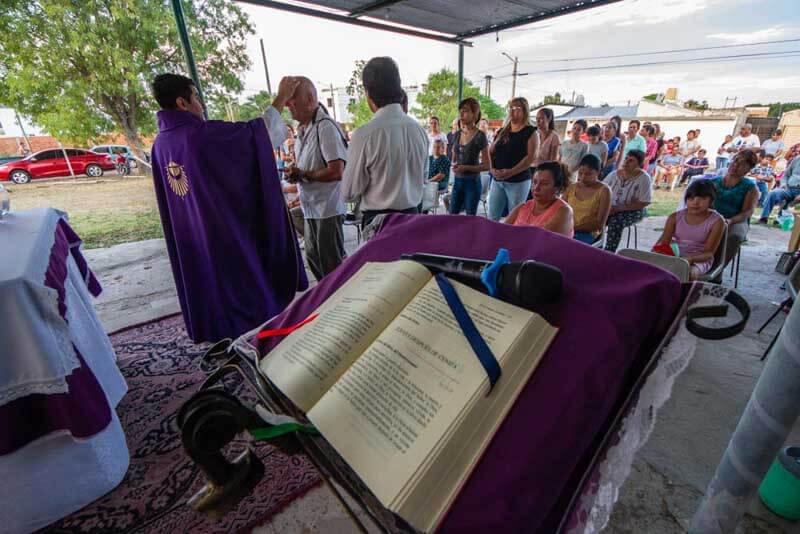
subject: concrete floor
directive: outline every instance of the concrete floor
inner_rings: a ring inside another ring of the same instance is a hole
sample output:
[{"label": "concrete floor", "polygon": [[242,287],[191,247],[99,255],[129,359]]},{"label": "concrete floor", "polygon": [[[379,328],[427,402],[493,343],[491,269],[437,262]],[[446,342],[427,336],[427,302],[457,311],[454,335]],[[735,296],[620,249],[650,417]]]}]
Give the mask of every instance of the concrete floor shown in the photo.
[{"label": "concrete floor", "polygon": [[[687,369],[676,381],[671,398],[659,413],[654,433],[636,458],[631,476],[621,490],[618,503],[606,533],[684,533],[735,427],[763,366],[759,357],[784,319],[783,313],[760,335],[754,333],[775,308],[773,303],[784,299],[779,287],[784,278],[773,271],[779,255],[785,249],[789,234],[754,225],[742,254],[739,290],[751,305],[752,315],[746,331],[732,340],[700,343],[695,357]],[[86,251],[86,256],[105,290],[96,303],[98,314],[107,331],[111,332],[179,311],[172,275],[163,240],[151,240]],[[268,524],[255,531],[260,533],[297,532],[350,532],[354,530],[345,512],[326,487],[318,487],[288,507]],[[800,532],[800,525],[780,520],[755,499],[738,532]],[[638,247],[648,249],[660,234],[666,217],[652,217],[639,224]],[[357,248],[355,229],[349,226],[345,230],[346,248],[350,253]],[[796,425],[788,443],[800,444],[800,426]],[[734,281],[726,274],[725,285],[732,286]]]}]

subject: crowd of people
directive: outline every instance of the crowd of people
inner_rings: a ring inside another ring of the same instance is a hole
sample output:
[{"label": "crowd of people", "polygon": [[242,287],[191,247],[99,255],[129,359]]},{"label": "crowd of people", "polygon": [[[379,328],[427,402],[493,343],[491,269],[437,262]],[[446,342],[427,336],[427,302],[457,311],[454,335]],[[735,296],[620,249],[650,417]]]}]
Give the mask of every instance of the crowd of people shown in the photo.
[{"label": "crowd of people", "polygon": [[[745,237],[752,209],[745,209],[745,204],[764,208],[763,222],[775,206],[784,206],[800,194],[800,176],[796,176],[797,163],[786,168],[783,187],[774,187],[779,182],[775,162],[786,154],[779,129],[762,146],[749,123],[742,126],[738,136],[728,136],[716,152],[715,165],[710,164],[707,148],[702,146],[699,129],[690,129],[684,137],[667,138],[659,124],[631,119],[624,130],[619,115],[602,124],[589,125],[584,119],[575,120],[564,139],[557,133],[552,109],[540,108],[533,118],[526,98],[516,97],[509,102],[506,121],[496,132],[490,131],[488,121],[481,117],[480,103],[474,98],[463,99],[449,133],[441,131],[441,119],[429,117],[427,134],[428,154],[422,183],[437,183],[432,187],[450,214],[476,215],[481,200],[486,201],[488,218],[508,224],[538,226],[614,252],[618,247],[624,230],[645,218],[654,190],[662,187],[670,191],[687,186],[697,178],[709,178],[716,191],[710,198],[707,188],[688,187],[685,194],[686,210],[677,213],[673,233],[678,236],[699,216],[697,211],[686,218],[690,198],[711,199],[710,208],[726,214],[731,255]],[[367,223],[375,213],[391,211],[419,212],[424,206],[410,197],[402,198],[402,206],[387,198],[374,210],[374,196],[361,210]],[[380,150],[373,152],[373,164],[393,156]],[[419,180],[407,174],[395,182],[395,188],[402,188],[403,179]],[[358,191],[352,190],[347,200],[359,201]],[[376,130],[372,122],[355,133]],[[284,190],[291,195],[294,185],[288,182]],[[313,256],[316,245],[312,241],[307,253]],[[334,266],[341,261],[341,253],[329,265]],[[707,267],[703,261],[694,270],[702,271]],[[409,159],[413,154],[406,152],[397,156]],[[290,198],[290,206],[299,201]],[[373,122],[382,123],[377,115]],[[331,131],[332,138],[341,136]],[[421,167],[417,159],[414,169]]]},{"label": "crowd of people", "polygon": [[[733,257],[746,236],[750,217],[758,205],[763,206],[762,221],[766,221],[771,211],[800,195],[800,160],[796,146],[786,152],[779,130],[763,146],[748,123],[717,149],[713,174],[698,130],[689,130],[684,138],[667,138],[659,125],[632,119],[624,130],[619,115],[602,125],[576,120],[563,140],[557,131],[552,109],[540,108],[533,118],[526,98],[511,99],[503,126],[492,133],[476,98],[463,99],[449,133],[442,132],[439,117],[430,117],[427,131],[409,114],[397,64],[389,57],[375,57],[366,64],[361,77],[372,119],[348,136],[319,101],[314,84],[304,76],[285,77],[262,119],[236,124],[202,120],[204,107],[189,77],[162,74],[153,85],[161,110],[159,114],[159,137],[154,148],[154,177],[176,277],[189,265],[182,255],[190,242],[199,256],[215,248],[197,228],[199,204],[214,196],[188,201],[193,193],[213,179],[212,155],[253,175],[255,163],[262,181],[280,173],[287,231],[293,236],[264,244],[264,228],[254,226],[245,211],[265,208],[247,197],[269,194],[270,183],[252,191],[230,194],[243,206],[234,218],[242,224],[230,247],[244,246],[246,233],[259,253],[291,263],[300,258],[294,234],[301,236],[309,269],[319,281],[345,260],[343,225],[349,217],[367,226],[379,215],[391,213],[419,213],[430,207],[422,203],[426,191],[444,202],[449,214],[476,215],[480,201],[488,201],[487,217],[507,224],[538,227],[613,252],[618,248],[624,229],[644,219],[654,188],[686,186],[685,208],[672,213],[657,247],[675,242],[677,253],[691,262],[693,277],[706,273],[722,236],[727,233],[727,258]],[[221,147],[240,136],[239,144],[257,143],[244,153],[228,148],[224,153],[210,140],[193,147],[194,142],[219,130]],[[775,172],[774,162],[780,157],[790,162],[781,176]],[[290,128],[279,115],[287,107],[297,128]],[[289,277],[297,290],[305,283],[305,272]],[[266,286],[255,272],[247,274],[253,286]],[[275,227],[284,228],[278,214],[270,213]],[[263,144],[275,153],[265,164]],[[193,222],[182,226],[175,221],[184,217]]]}]

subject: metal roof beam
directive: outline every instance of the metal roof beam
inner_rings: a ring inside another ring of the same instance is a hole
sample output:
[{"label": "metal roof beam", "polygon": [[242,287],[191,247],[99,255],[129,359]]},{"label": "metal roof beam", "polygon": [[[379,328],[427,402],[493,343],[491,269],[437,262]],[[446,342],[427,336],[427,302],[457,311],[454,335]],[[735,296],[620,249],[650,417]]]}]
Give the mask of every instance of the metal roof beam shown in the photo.
[{"label": "metal roof beam", "polygon": [[379,0],[353,10],[348,14],[348,17],[353,18],[357,18],[366,14],[370,12],[402,2],[403,0]]},{"label": "metal roof beam", "polygon": [[351,18],[347,16],[297,5],[289,4],[271,0],[237,0],[238,2],[251,4],[275,9],[354,25],[428,39],[454,44],[471,47],[472,43],[468,42],[457,36],[451,36],[429,33],[409,28],[391,25],[358,18]]}]

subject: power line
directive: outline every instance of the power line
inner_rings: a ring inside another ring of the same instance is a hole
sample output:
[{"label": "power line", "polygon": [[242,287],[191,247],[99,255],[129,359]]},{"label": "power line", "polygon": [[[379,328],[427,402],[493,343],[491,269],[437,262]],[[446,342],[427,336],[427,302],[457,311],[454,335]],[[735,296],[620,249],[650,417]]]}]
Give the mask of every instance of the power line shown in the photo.
[{"label": "power line", "polygon": [[[659,65],[676,64],[719,62],[724,62],[735,59],[743,60],[760,58],[761,59],[772,59],[790,57],[800,54],[800,50],[790,50],[792,51],[745,54],[688,59],[626,64],[608,65],[603,66],[562,68],[519,73],[518,76],[558,73],[628,68],[639,67],[647,67]],[[494,77],[498,79],[509,76]]]},{"label": "power line", "polygon": [[713,50],[735,48],[788,43],[800,42],[800,38],[789,39],[740,44],[721,45],[717,46],[666,50],[645,52],[630,53],[613,55],[584,57],[553,59],[541,59],[520,61],[520,63],[566,62],[571,61],[579,61],[601,59],[608,59],[628,57],[678,53],[699,51],[706,50]]}]

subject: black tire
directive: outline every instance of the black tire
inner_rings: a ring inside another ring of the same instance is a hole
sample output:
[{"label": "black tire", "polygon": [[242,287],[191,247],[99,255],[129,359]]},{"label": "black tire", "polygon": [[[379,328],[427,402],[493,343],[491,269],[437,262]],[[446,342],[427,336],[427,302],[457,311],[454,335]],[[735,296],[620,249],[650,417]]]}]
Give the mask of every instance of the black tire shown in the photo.
[{"label": "black tire", "polygon": [[87,176],[96,178],[103,176],[103,169],[99,165],[91,164],[86,167],[85,172]]},{"label": "black tire", "polygon": [[31,176],[27,171],[17,169],[13,171],[8,175],[11,181],[17,184],[25,184],[31,181]]}]

